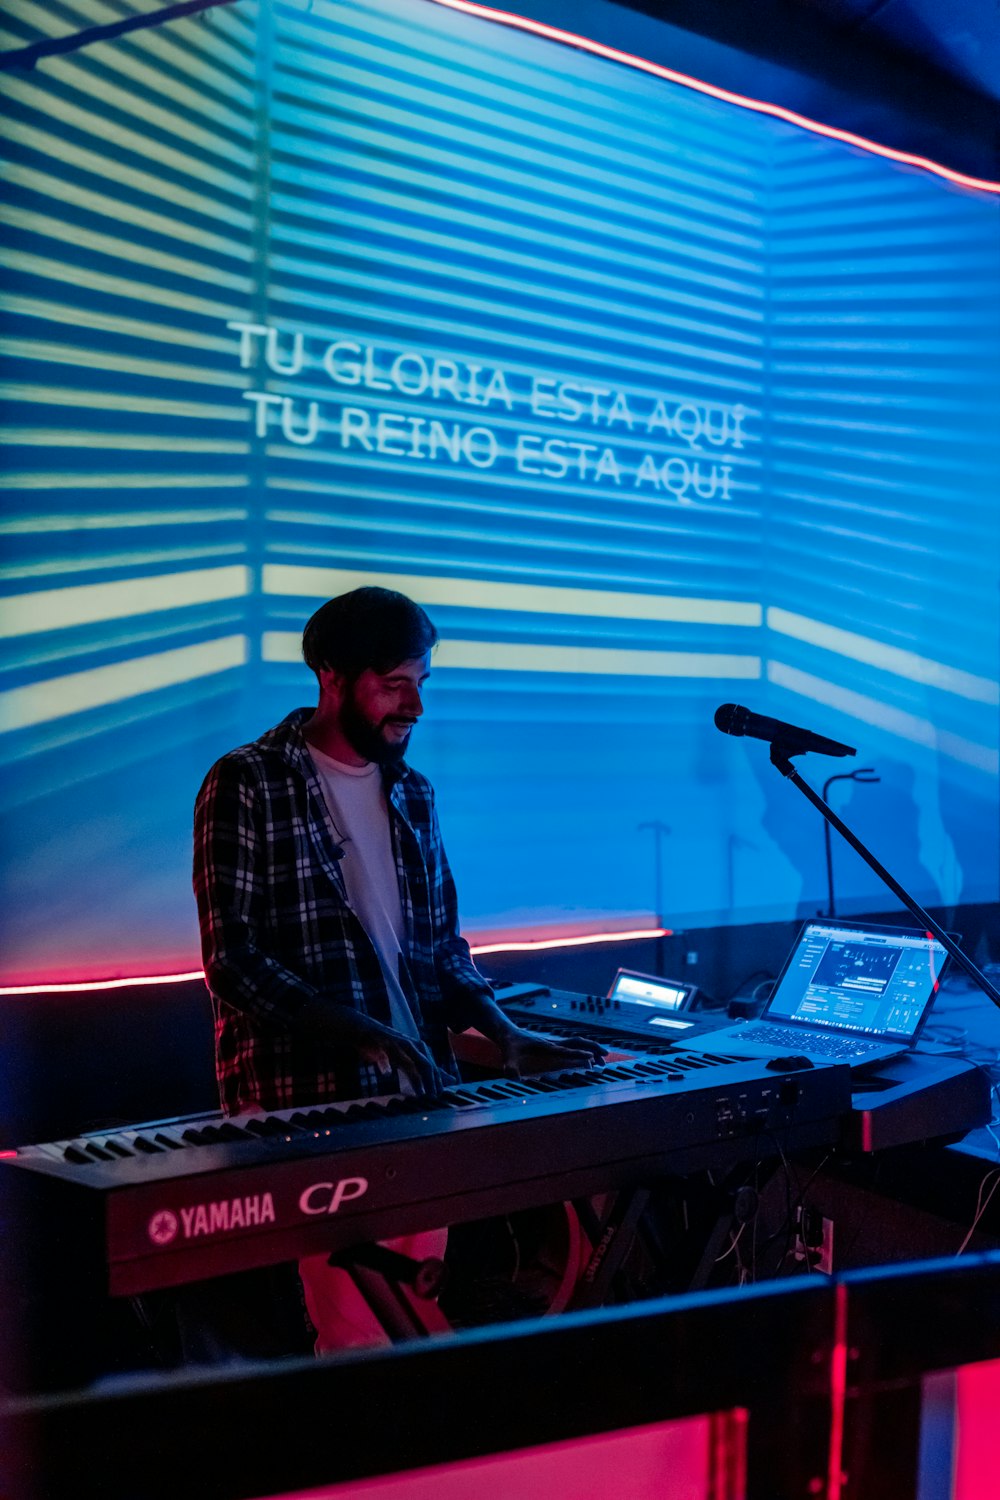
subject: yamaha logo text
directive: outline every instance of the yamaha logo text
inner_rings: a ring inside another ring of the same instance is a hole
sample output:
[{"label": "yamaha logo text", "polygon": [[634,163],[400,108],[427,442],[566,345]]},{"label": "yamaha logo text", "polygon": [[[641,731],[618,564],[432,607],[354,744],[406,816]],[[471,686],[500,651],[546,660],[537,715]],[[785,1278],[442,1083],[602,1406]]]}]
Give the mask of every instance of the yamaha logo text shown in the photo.
[{"label": "yamaha logo text", "polygon": [[170,1243],[180,1236],[184,1240],[213,1235],[275,1222],[275,1211],[272,1193],[264,1193],[226,1199],[181,1208],[175,1213],[168,1210],[160,1210],[152,1216],[147,1227],[148,1235],[153,1243],[162,1246]]}]

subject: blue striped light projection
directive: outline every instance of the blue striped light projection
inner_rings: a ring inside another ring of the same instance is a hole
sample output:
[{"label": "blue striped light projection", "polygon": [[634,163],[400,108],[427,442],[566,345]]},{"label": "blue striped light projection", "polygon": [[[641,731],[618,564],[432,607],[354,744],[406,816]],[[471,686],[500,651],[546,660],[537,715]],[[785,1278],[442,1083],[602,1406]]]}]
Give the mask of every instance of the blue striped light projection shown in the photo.
[{"label": "blue striped light projection", "polygon": [[[788,141],[774,175],[769,381],[773,465],[768,489],[767,672],[777,713],[833,722],[883,778],[878,788],[843,786],[833,795],[852,826],[931,902],[996,898],[998,730],[998,604],[1000,429],[999,205],[944,183],[931,192],[921,174],[799,135]],[[863,864],[846,850],[838,854],[838,890],[862,902],[872,885]]]},{"label": "blue striped light projection", "polygon": [[[576,50],[418,0],[239,4],[2,74],[6,266],[0,372],[5,399],[0,638],[5,980],[94,976],[193,966],[198,950],[189,882],[191,801],[210,761],[315,695],[297,652],[303,621],[325,597],[367,581],[401,588],[426,605],[443,634],[413,761],[433,776],[469,933],[484,937],[786,917],[824,902],[821,829],[767,765],[765,748],[717,735],[713,709],[733,699],[851,741],[883,780],[840,801],[898,875],[927,900],[995,899],[997,807],[998,535],[990,482],[997,460],[997,201]],[[114,5],[77,2],[50,13],[25,4],[0,23],[3,48],[116,18]],[[844,854],[839,882],[847,904],[886,903]],[[664,838],[662,890],[655,889],[653,836]]]}]

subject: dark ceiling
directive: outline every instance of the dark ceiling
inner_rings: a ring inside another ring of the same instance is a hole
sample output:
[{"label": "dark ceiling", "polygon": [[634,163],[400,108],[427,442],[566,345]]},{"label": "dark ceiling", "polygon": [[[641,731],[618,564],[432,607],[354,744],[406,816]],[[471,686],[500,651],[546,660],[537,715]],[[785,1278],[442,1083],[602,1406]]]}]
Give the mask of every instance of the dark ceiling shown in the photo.
[{"label": "dark ceiling", "polygon": [[668,24],[676,63],[710,82],[769,101],[900,150],[935,160],[979,179],[998,180],[1000,168],[1000,0],[618,0],[628,8]]},{"label": "dark ceiling", "polygon": [[796,0],[801,8],[820,14],[862,44],[872,40],[903,55],[928,64],[973,90],[1000,100],[1000,4],[995,0]]},{"label": "dark ceiling", "polygon": [[[666,29],[638,34],[633,41],[590,0],[516,0],[509,8],[638,52],[726,88],[760,98],[899,149],[933,159],[980,179],[1000,179],[1000,0],[619,0],[609,10],[622,16],[619,5],[667,24]],[[80,45],[74,13],[55,7],[53,26],[40,31],[26,12],[9,27],[19,44],[0,56],[0,68],[31,66],[34,56]],[[118,0],[120,19],[85,35],[91,39],[239,0],[188,0],[182,5],[155,0]]]}]

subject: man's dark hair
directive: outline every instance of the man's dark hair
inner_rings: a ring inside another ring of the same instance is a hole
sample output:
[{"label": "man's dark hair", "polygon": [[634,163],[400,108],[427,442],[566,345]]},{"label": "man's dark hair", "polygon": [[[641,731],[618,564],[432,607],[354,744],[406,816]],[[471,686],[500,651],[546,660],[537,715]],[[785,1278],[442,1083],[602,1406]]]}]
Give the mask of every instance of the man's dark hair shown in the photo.
[{"label": "man's dark hair", "polygon": [[408,597],[396,591],[374,586],[365,586],[329,600],[309,620],[303,633],[302,650],[305,662],[316,675],[324,668],[341,674],[353,683],[367,668],[383,676],[404,662],[422,656],[437,643],[438,633],[425,611]]}]

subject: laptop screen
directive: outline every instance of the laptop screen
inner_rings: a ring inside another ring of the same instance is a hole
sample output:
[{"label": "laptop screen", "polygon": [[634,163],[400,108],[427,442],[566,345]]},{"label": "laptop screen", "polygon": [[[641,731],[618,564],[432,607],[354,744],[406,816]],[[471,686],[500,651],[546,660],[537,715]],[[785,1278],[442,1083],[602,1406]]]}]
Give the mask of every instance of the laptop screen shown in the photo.
[{"label": "laptop screen", "polygon": [[939,979],[947,954],[941,942],[918,930],[820,919],[804,925],[765,1011],[766,1018],[798,1022],[888,1041],[910,1042],[914,1038],[937,991]]}]

